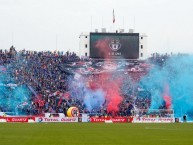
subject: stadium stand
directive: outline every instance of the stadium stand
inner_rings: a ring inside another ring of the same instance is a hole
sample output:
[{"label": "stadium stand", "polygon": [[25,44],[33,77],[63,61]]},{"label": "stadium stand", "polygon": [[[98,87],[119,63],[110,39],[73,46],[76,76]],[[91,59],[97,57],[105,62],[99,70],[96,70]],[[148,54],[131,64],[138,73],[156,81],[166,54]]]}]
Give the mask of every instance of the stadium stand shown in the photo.
[{"label": "stadium stand", "polygon": [[[88,113],[92,116],[98,115],[104,116],[108,115],[125,116],[132,116],[132,110],[135,106],[139,109],[149,109],[151,102],[151,95],[148,91],[143,88],[140,88],[140,86],[133,86],[132,84],[128,84],[129,81],[126,82],[121,89],[121,94],[124,98],[119,106],[119,110],[116,114],[112,114],[112,112],[107,112],[107,107],[106,109],[105,103],[99,108],[90,110],[86,109],[84,102],[80,99],[74,98],[69,89],[69,77],[78,73],[75,72],[80,72],[91,81],[96,81],[100,76],[101,72],[111,69],[111,64],[106,65],[103,61],[93,60],[88,59],[84,60],[80,59],[74,52],[70,53],[71,52],[51,52],[47,51],[43,52],[29,51],[23,50],[17,52],[13,46],[9,50],[0,50],[0,73],[7,77],[0,77],[0,83],[7,87],[3,90],[1,86],[0,88],[1,100],[8,98],[12,99],[12,93],[16,87],[21,86],[25,88],[30,92],[26,102],[22,100],[16,107],[19,111],[19,113],[29,115],[41,115],[45,113],[62,113],[66,114],[66,112],[71,106],[75,106],[79,108],[80,113]],[[123,63],[119,63],[119,71],[122,73],[129,74],[130,78],[126,78],[128,75],[124,78],[125,80],[132,79],[133,82],[138,81],[140,77],[144,76],[148,70],[149,66],[147,62],[134,61],[124,62],[124,66],[122,65]],[[162,65],[169,55],[161,56],[157,54],[153,56],[148,60],[155,64]],[[1,101],[0,107],[0,111],[5,112],[13,112],[15,108],[11,107],[9,103]],[[166,108],[162,105],[162,109]],[[12,84],[11,86],[7,84]]]}]

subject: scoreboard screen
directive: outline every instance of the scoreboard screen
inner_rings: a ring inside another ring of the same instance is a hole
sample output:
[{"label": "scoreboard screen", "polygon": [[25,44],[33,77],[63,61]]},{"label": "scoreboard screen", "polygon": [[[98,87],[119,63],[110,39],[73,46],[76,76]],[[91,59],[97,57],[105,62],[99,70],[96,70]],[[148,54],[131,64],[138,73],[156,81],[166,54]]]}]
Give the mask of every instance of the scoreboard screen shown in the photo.
[{"label": "scoreboard screen", "polygon": [[91,58],[106,59],[138,59],[139,57],[139,33],[90,33],[90,56]]}]

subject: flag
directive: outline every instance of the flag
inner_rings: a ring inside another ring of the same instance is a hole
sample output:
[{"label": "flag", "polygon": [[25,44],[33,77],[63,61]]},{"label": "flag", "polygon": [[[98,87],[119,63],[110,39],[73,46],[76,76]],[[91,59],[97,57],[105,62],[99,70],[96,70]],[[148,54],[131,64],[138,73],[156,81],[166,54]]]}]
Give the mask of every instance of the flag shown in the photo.
[{"label": "flag", "polygon": [[56,92],[49,95],[49,97],[54,96],[52,97],[58,96],[63,99],[69,99],[70,95],[70,93],[69,92],[61,93],[60,91],[56,91]]},{"label": "flag", "polygon": [[70,93],[68,92],[64,93],[61,94],[61,95],[63,98],[64,99],[68,100],[70,96]]},{"label": "flag", "polygon": [[62,102],[62,97],[60,97],[60,99],[58,103],[58,105],[59,107]]},{"label": "flag", "polygon": [[24,102],[19,104],[18,103],[17,108],[19,107],[23,107],[29,104],[26,102]]},{"label": "flag", "polygon": [[113,23],[115,23],[115,19],[114,8],[113,11]]},{"label": "flag", "polygon": [[61,92],[57,91],[49,95],[49,97],[54,96],[54,97],[61,94],[59,93]]},{"label": "flag", "polygon": [[69,100],[70,94],[71,93],[67,92],[65,93],[60,93],[60,99],[58,103],[58,106],[60,106],[60,104],[61,104],[63,99],[68,100]]},{"label": "flag", "polygon": [[7,70],[5,66],[0,66],[0,72],[6,72],[6,70]]}]

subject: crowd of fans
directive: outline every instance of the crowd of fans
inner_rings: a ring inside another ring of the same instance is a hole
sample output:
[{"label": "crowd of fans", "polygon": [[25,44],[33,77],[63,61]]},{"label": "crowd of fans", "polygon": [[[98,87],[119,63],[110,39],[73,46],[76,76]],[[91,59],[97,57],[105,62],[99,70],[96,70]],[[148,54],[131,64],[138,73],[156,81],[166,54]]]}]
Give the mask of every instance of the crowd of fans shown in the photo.
[{"label": "crowd of fans", "polygon": [[[68,94],[69,89],[68,86],[68,80],[69,74],[61,70],[60,66],[65,63],[82,61],[75,53],[65,52],[67,53],[59,52],[48,52],[50,51],[43,52],[29,51],[23,50],[17,52],[14,47],[11,47],[9,51],[5,50],[0,50],[0,66],[6,66],[6,71],[2,72],[0,69],[0,73],[7,73],[9,77],[7,77],[4,81],[1,77],[0,83],[13,83],[19,86],[25,86],[31,93],[31,95],[28,104],[24,107],[20,108],[20,112],[29,115],[38,115],[43,114],[47,112],[52,113],[62,113],[66,114],[67,109],[71,106],[76,106],[80,109],[80,113],[84,112],[91,113],[96,113],[104,115],[108,115],[108,112],[103,107],[99,110],[95,111],[89,111],[85,109],[85,105],[84,103]],[[116,115],[124,116],[127,115],[132,115],[132,109],[136,108],[141,109],[149,109],[151,102],[151,94],[147,91],[141,90],[136,86],[134,89],[132,84],[126,86],[122,88],[122,95],[124,99],[120,105],[120,111]],[[132,76],[133,82],[137,81],[143,75],[146,73],[133,72],[133,73],[130,72],[129,76]],[[165,56],[158,59],[158,57],[152,58],[151,57],[151,61],[156,61],[157,58],[159,63],[163,63],[167,57]],[[1,100],[0,103],[0,111],[12,111],[5,108],[5,104],[3,107]],[[60,97],[62,93],[63,98]]]}]

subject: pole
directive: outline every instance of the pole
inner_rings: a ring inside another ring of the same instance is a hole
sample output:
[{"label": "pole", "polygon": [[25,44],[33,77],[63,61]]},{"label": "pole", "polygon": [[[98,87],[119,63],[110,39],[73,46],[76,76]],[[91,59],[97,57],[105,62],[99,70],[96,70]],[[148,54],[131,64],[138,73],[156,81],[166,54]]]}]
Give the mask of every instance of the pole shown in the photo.
[{"label": "pole", "polygon": [[91,33],[92,31],[92,15],[91,18],[91,23],[90,21],[91,25]]},{"label": "pole", "polygon": [[124,16],[123,18],[123,30],[124,28]]},{"label": "pole", "polygon": [[11,41],[13,47],[13,31],[12,33],[12,43]]},{"label": "pole", "polygon": [[113,11],[113,33],[114,31],[114,27],[115,21],[115,17],[114,8]]},{"label": "pole", "polygon": [[57,40],[58,42],[57,37],[57,33],[56,36],[56,52],[57,50]]},{"label": "pole", "polygon": [[133,25],[134,33],[135,31],[135,17],[134,15]]},{"label": "pole", "polygon": [[102,29],[104,27],[103,20],[103,16],[102,19]]},{"label": "pole", "polygon": [[114,22],[113,24],[113,33],[114,31]]}]

